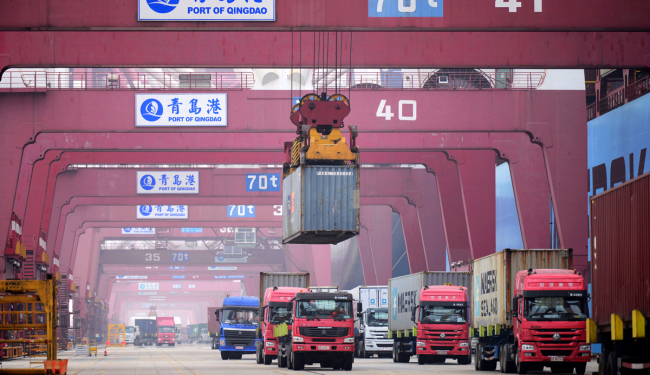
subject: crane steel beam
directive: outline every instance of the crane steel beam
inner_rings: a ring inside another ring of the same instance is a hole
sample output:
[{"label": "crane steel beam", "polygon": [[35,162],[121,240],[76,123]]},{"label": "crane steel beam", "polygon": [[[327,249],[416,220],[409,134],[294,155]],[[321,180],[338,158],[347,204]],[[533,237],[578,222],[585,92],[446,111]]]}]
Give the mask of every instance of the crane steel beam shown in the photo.
[{"label": "crane steel beam", "polygon": [[[0,71],[12,67],[222,67],[297,67],[297,62],[293,55],[301,53],[306,65],[315,60],[313,42],[301,50],[297,40],[292,44],[295,32],[222,31],[216,34],[209,31],[91,31],[79,31],[7,31],[0,33]],[[501,31],[497,32],[447,31],[434,32],[354,31],[352,40],[353,54],[351,67],[384,68],[427,68],[434,60],[437,67],[466,68],[484,67],[491,68],[621,68],[650,66],[645,46],[650,43],[650,32],[584,31],[567,32],[563,31]],[[343,51],[351,51],[349,36],[340,44]],[[250,49],[241,46],[255,46],[255,53],[250,53]],[[330,48],[331,62],[334,60],[333,44]],[[313,33],[305,33],[305,39],[311,39]],[[214,48],[195,48],[202,45],[210,45]]]},{"label": "crane steel beam", "polygon": [[[57,217],[60,213],[60,207],[67,206],[72,209],[79,203],[75,197],[108,196],[138,196],[134,185],[136,170],[130,169],[81,169],[70,173],[61,174],[57,182],[59,188],[55,197],[54,210],[52,216]],[[412,193],[411,186],[422,179],[422,194],[432,194],[437,198],[434,176],[423,170],[417,170],[397,168],[372,168],[362,170],[361,186],[362,196],[407,196]],[[201,188],[198,196],[238,197],[249,192],[244,192],[245,188],[247,170],[234,170],[221,169],[211,170],[201,170]],[[427,258],[434,268],[429,270],[444,268],[444,264],[431,262],[434,259],[439,259],[445,247],[432,248],[430,243],[425,242]],[[438,220],[432,221],[432,231],[434,226],[441,228],[440,215],[437,203],[430,210],[432,215],[437,214]],[[250,195],[274,196],[278,198],[278,203],[281,203],[281,192],[268,192],[266,193],[254,193]],[[55,219],[48,238],[55,242],[56,236],[57,220]],[[279,169],[267,168],[263,172],[280,173]],[[115,181],[109,185],[96,183],[105,180]],[[375,215],[371,215],[366,221],[374,220]],[[490,217],[494,216],[487,212],[485,216]],[[380,259],[386,259],[387,255],[382,255]],[[361,250],[366,250],[362,245]],[[190,200],[196,197],[192,196]]]},{"label": "crane steel beam", "polygon": [[[138,1],[122,2],[115,0],[89,4],[80,0],[33,0],[8,3],[0,19],[0,29],[39,30],[64,30],[77,29],[85,31],[118,29],[123,30],[162,30],[175,29],[189,31],[219,30],[223,31],[240,30],[274,31],[281,30],[376,30],[415,31],[419,30],[476,31],[502,31],[506,30],[525,31],[543,31],[554,30],[565,31],[596,30],[649,30],[647,19],[649,15],[646,2],[639,0],[623,0],[616,2],[605,0],[576,0],[570,3],[549,1],[523,2],[512,5],[514,11],[494,3],[477,0],[460,0],[441,3],[418,1],[416,6],[430,9],[432,3],[444,10],[436,17],[413,16],[413,10],[400,10],[395,3],[371,1],[352,4],[345,0],[305,0],[297,2],[275,1],[275,22],[223,22],[175,21],[141,22],[133,15],[138,13]],[[385,13],[388,17],[378,17]]]}]

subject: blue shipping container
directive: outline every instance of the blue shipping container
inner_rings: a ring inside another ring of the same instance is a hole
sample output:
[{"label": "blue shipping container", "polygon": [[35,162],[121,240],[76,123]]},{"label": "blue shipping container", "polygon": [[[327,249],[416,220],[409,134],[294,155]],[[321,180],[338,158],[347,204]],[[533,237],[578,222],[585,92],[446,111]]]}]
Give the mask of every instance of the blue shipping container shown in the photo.
[{"label": "blue shipping container", "polygon": [[310,244],[336,244],[359,234],[360,225],[359,220],[360,205],[359,184],[359,167],[354,165],[338,166],[322,166],[301,166],[283,180],[283,243]]}]

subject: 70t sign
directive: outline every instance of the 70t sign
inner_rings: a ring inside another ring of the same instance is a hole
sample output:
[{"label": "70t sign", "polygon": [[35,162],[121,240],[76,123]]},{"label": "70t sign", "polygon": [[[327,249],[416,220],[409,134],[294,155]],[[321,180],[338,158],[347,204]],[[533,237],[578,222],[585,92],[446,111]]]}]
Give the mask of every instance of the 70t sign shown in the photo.
[{"label": "70t sign", "polygon": [[249,192],[280,191],[280,173],[276,174],[246,174],[246,191]]}]

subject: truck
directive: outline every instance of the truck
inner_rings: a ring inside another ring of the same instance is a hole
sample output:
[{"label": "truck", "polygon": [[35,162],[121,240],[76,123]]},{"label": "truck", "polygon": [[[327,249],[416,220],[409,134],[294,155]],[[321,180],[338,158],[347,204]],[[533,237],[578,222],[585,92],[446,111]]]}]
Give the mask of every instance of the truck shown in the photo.
[{"label": "truck", "polygon": [[[351,294],[346,292],[328,293],[319,293],[308,292],[304,293],[297,293],[291,301],[291,314],[293,322],[289,337],[291,344],[286,346],[287,367],[296,371],[304,370],[305,365],[319,363],[321,367],[331,367],[336,370],[341,369],[348,371],[352,369],[354,358],[354,316],[353,298]],[[361,310],[361,304],[357,303],[357,311]]]},{"label": "truck", "polygon": [[573,249],[545,250],[522,250],[506,249],[500,252],[472,261],[471,266],[474,288],[471,300],[472,324],[473,334],[479,337],[474,356],[474,366],[477,371],[495,370],[498,362],[502,372],[525,374],[529,371],[541,371],[548,366],[554,372],[585,374],[587,362],[591,360],[590,346],[586,342],[586,320],[588,316],[588,301],[587,285],[582,275],[573,268]]},{"label": "truck", "polygon": [[207,307],[207,322],[208,334],[210,339],[211,345],[211,349],[215,350],[219,348],[218,341],[219,343],[219,323],[216,312],[221,308],[219,307]]},{"label": "truck", "polygon": [[[286,367],[287,357],[285,347],[291,343],[285,340],[291,327],[290,320],[290,314],[288,303],[292,300],[296,293],[307,292],[310,285],[310,273],[268,273],[260,272],[260,327],[256,350],[256,359],[258,364],[270,365],[274,359],[278,359],[278,367]],[[281,324],[284,331],[279,334],[277,330]]]},{"label": "truck", "polygon": [[138,326],[126,326],[125,329],[125,337],[126,345],[127,345],[131,344],[135,346],[139,346],[140,345],[140,341],[139,336],[140,335]]},{"label": "truck", "polygon": [[467,272],[421,272],[389,279],[388,288],[390,295],[388,309],[388,337],[394,340],[392,347],[393,362],[408,363],[411,356],[417,356],[419,364],[444,362],[448,359],[456,359],[459,364],[468,364],[470,360],[469,337],[469,315],[467,307],[471,293],[471,274]]},{"label": "truck", "polygon": [[587,341],[591,346],[593,354],[599,354],[599,374],[614,375],[620,373],[648,372],[650,368],[650,339],[645,335],[648,331],[647,318],[650,314],[650,299],[648,293],[650,289],[650,273],[647,268],[650,262],[650,173],[647,173],[590,198],[590,222],[592,315],[587,322]]},{"label": "truck", "polygon": [[182,343],[182,325],[180,324],[175,324],[175,342],[177,345],[181,345]]},{"label": "truck", "polygon": [[158,330],[157,346],[162,346],[163,344],[167,344],[170,346],[175,346],[175,333],[176,329],[174,319],[173,317],[157,317],[157,332]]},{"label": "truck", "polygon": [[256,332],[259,326],[259,298],[247,296],[229,296],[224,299],[221,309],[217,310],[217,317],[220,323],[219,336],[219,348],[222,360],[237,359],[241,359],[243,354],[256,354]]},{"label": "truck", "polygon": [[388,338],[388,286],[359,286],[349,291],[353,298],[361,303],[361,308],[359,319],[355,321],[355,357],[369,358],[376,354],[379,357],[392,357],[393,340]]},{"label": "truck", "polygon": [[149,346],[157,343],[158,332],[156,319],[142,318],[144,319],[135,319],[135,326],[138,326],[139,335],[136,339],[139,343],[140,346],[147,345]]}]

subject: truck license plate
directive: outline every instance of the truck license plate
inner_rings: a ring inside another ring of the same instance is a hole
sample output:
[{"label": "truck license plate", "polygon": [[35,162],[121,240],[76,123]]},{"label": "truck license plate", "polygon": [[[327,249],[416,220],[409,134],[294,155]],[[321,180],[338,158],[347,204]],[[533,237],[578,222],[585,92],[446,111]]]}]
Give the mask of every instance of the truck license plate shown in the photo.
[{"label": "truck license plate", "polygon": [[236,346],[235,348],[239,350],[243,350],[245,348],[242,346]]},{"label": "truck license plate", "polygon": [[446,350],[438,350],[437,353],[439,355],[446,355],[448,351]]},{"label": "truck license plate", "polygon": [[551,356],[550,358],[551,362],[563,362],[563,357],[561,356]]},{"label": "truck license plate", "polygon": [[393,349],[389,347],[384,347],[386,348],[382,348],[382,350],[386,351],[391,350]]},{"label": "truck license plate", "polygon": [[330,350],[330,346],[318,346],[318,350]]}]

